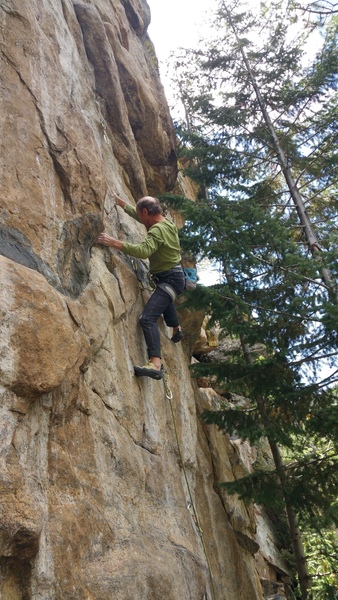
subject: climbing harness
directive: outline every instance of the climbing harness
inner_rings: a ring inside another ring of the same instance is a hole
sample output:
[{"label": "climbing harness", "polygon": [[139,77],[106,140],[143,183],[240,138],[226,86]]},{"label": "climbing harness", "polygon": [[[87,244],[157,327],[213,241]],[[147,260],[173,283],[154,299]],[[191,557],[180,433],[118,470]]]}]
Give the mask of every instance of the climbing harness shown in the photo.
[{"label": "climbing harness", "polygon": [[[159,284],[157,278],[156,280],[156,275],[151,274],[147,267],[143,264],[141,260],[138,260],[133,257],[129,257],[132,267],[138,281],[141,291],[147,290],[150,291],[154,291],[157,287],[161,289],[167,293],[171,298],[173,302],[176,300],[177,294],[173,287],[169,284],[164,282]],[[145,285],[145,281],[149,285]]]},{"label": "climbing harness", "polygon": [[210,579],[212,595],[213,600],[217,600],[216,597],[215,587],[212,573],[209,559],[203,536],[203,531],[200,525],[196,509],[194,503],[182,455],[178,435],[175,417],[172,403],[173,395],[169,383],[169,377],[164,365],[162,365],[163,379],[165,394],[166,398],[168,399],[173,423],[179,457],[183,472],[189,498],[187,503],[187,507],[194,521],[198,533],[200,537],[206,560]]},{"label": "climbing harness", "polygon": [[158,283],[157,286],[159,288],[166,292],[171,298],[173,302],[174,302],[177,296],[177,294],[173,287],[167,283]]}]

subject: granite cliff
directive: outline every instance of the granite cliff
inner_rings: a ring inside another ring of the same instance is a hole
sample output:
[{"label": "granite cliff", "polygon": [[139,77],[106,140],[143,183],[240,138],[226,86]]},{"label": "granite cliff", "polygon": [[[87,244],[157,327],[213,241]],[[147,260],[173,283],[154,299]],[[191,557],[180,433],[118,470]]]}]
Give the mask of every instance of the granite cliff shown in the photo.
[{"label": "granite cliff", "polygon": [[[187,345],[174,346],[163,323],[161,329],[165,365],[170,375],[171,405],[161,382],[133,378],[133,364],[145,360],[145,347],[137,318],[150,291],[140,289],[129,259],[122,254],[95,246],[97,235],[103,228],[120,238],[137,241],[143,238],[142,227],[128,218],[111,200],[113,188],[130,202],[145,194],[159,194],[174,188],[177,178],[175,135],[157,69],[156,54],[147,33],[151,13],[145,0],[1,0],[1,109],[0,324],[0,599],[5,600],[203,600],[263,600],[279,589],[275,582],[286,570],[276,549],[272,530],[265,515],[220,491],[216,483],[243,475],[255,459],[253,450],[202,424],[198,413],[220,401],[213,389],[199,390],[188,374],[190,358]],[[190,509],[187,482],[203,533],[198,529]]]}]

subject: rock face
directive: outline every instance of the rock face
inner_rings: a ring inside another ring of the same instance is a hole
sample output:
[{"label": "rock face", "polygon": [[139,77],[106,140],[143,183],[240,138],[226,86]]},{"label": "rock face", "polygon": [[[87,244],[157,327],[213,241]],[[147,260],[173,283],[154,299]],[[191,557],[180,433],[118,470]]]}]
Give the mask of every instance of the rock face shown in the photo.
[{"label": "rock face", "polygon": [[[236,445],[212,428],[203,426],[198,415],[216,397],[200,392],[189,376],[189,354],[169,340],[171,333],[161,324],[164,363],[170,375],[171,402],[166,398],[162,383],[133,377],[133,365],[145,360],[145,346],[137,318],[150,292],[140,289],[129,259],[122,254],[95,246],[96,235],[104,228],[122,239],[141,240],[145,231],[111,203],[112,189],[130,201],[145,194],[158,194],[174,187],[177,173],[174,131],[156,68],[156,56],[147,32],[151,12],[145,0],[29,0],[7,0],[0,5],[1,31],[1,176],[2,190],[0,224],[0,397],[0,599],[5,600],[163,600],[203,600],[262,600],[264,591],[259,577],[284,570],[272,551],[264,553],[264,530],[256,539],[257,520],[252,509],[218,491],[217,482],[234,478],[245,468]],[[197,527],[189,503],[195,506],[203,536]]]}]

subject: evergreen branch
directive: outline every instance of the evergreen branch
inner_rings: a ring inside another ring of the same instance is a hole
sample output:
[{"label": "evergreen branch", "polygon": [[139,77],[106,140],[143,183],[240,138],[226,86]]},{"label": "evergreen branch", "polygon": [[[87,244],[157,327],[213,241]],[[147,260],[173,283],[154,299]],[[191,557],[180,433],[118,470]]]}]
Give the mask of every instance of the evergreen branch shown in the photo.
[{"label": "evergreen branch", "polygon": [[[287,131],[280,137],[281,141],[287,138],[292,128],[297,122],[302,113],[304,112],[307,106],[310,102],[312,98],[308,98],[306,102],[303,106],[299,108],[299,110],[294,118],[294,120],[290,123]],[[286,109],[279,114],[273,121],[274,126],[280,120],[283,115],[283,114],[287,115],[289,110],[292,105],[291,101],[290,103],[286,108]]]},{"label": "evergreen branch", "polygon": [[275,153],[275,149],[274,146],[269,143],[265,140],[263,140],[260,136],[255,133],[252,132],[249,128],[244,125],[242,121],[238,118],[238,119],[234,118],[234,122],[236,125],[247,133],[251,139],[256,140],[257,140],[261,143],[263,148],[268,148],[271,152]]},{"label": "evergreen branch", "polygon": [[330,460],[338,458],[338,453],[332,453],[331,447],[324,451],[324,456],[322,455],[314,457],[309,460],[305,457],[298,458],[297,460],[284,465],[285,472],[292,471],[297,472],[297,469],[306,467],[310,467],[314,465],[320,465]]},{"label": "evergreen branch", "polygon": [[330,183],[328,185],[323,188],[322,188],[305,200],[305,205],[307,205],[320,195],[325,191],[336,184]]},{"label": "evergreen branch", "polygon": [[[287,268],[280,266],[282,265],[277,265],[280,270],[284,272],[293,274],[302,279],[317,286],[319,286],[325,288],[328,292],[329,288],[325,283],[321,282],[323,281],[318,281],[303,275],[302,274]],[[254,255],[256,259],[264,264],[268,264],[271,268],[275,266],[257,255]]]},{"label": "evergreen branch", "polygon": [[[260,310],[260,311],[283,316],[287,316],[289,319],[292,318],[301,322],[304,321],[312,322],[317,323],[315,322],[321,323],[321,320],[304,316],[291,314],[284,311],[280,311],[276,309],[270,309],[257,304],[250,303],[246,301],[241,300],[241,304],[243,304],[255,310]],[[235,303],[237,302],[237,299],[223,294],[220,297],[225,300],[228,300]]]},{"label": "evergreen branch", "polygon": [[323,224],[327,224],[329,220],[329,218],[325,218],[325,219],[313,221],[314,225],[317,226]]},{"label": "evergreen branch", "polygon": [[[310,575],[311,579],[314,580],[322,579],[324,577],[332,575],[336,575],[338,572],[338,570],[334,569],[331,570],[327,572],[325,572],[315,573]],[[326,558],[332,558],[336,560],[337,556],[335,555],[337,554],[323,553],[324,552],[320,553],[320,556]],[[318,552],[317,550],[315,554],[307,554],[308,559],[309,558],[313,558],[311,557],[316,556],[318,557]]]},{"label": "evergreen branch", "polygon": [[[337,135],[332,138],[331,135],[333,135],[329,133],[324,137],[325,138],[320,140],[318,144],[314,147],[312,151],[306,155],[307,159],[312,156],[315,152],[321,150],[322,147],[326,144],[331,144],[335,142],[338,136]],[[302,140],[302,145],[306,145],[311,140],[317,137],[321,131],[322,131],[327,128],[327,124],[323,124],[321,128],[320,128],[315,131],[305,139]],[[312,160],[310,163],[309,161],[310,167],[313,163],[313,161]],[[325,149],[322,151],[322,155],[324,153]],[[319,152],[319,156],[321,155]]]},{"label": "evergreen branch", "polygon": [[242,285],[246,283],[251,282],[258,278],[260,278],[264,276],[269,274],[270,272],[268,269],[267,271],[261,272],[245,277],[244,277],[241,279],[237,279],[236,283],[240,285]]},{"label": "evergreen branch", "polygon": [[[257,166],[261,166],[267,164],[271,165],[271,162],[273,162],[274,166],[279,166],[277,160],[276,162],[271,161],[271,157],[267,157],[257,154],[250,152],[246,152],[243,150],[239,150],[235,149],[234,148],[233,153],[238,155],[239,156],[243,156],[252,159],[256,159],[254,158],[260,159],[252,166],[256,167]],[[257,148],[258,153],[262,148]]]},{"label": "evergreen branch", "polygon": [[[332,182],[327,184],[328,185],[323,188],[322,188],[315,193],[310,199],[306,201],[308,203],[312,198],[316,197],[320,194],[327,189],[329,189],[332,185],[336,185],[337,184]],[[300,189],[304,189],[310,185],[314,182],[321,179],[321,177],[314,177],[309,181],[305,182],[300,188]],[[328,172],[331,174],[336,171],[338,170],[338,165]]]},{"label": "evergreen branch", "polygon": [[[301,171],[300,172],[296,180],[296,181],[297,186],[299,182],[306,172],[307,171],[308,173],[310,169],[318,160],[320,158],[325,155],[326,147],[322,148],[324,142],[321,142],[321,144],[317,146],[308,154],[306,158],[307,158],[306,168],[305,168]],[[304,140],[303,144],[305,143],[306,144],[308,140]],[[309,160],[312,155],[313,155],[313,159]],[[319,179],[319,177],[318,177],[313,180]],[[302,189],[302,186],[300,186],[299,189]],[[318,152],[317,154],[315,153]]]},{"label": "evergreen branch", "polygon": [[[331,377],[327,377],[317,384],[317,389],[319,389],[325,387],[328,383],[333,384],[337,382],[338,382],[338,377],[334,379],[331,379],[332,376]],[[337,372],[338,374],[338,368],[337,370],[331,375],[335,375]]]},{"label": "evergreen branch", "polygon": [[[316,351],[312,354],[304,358],[297,361],[293,361],[289,363],[292,366],[298,366],[305,363],[314,362],[321,359],[333,357],[338,355],[338,352],[334,352],[323,355],[317,356],[315,356],[315,352],[318,350],[314,350]],[[338,373],[338,369],[332,374]],[[329,378],[330,379],[331,375]]]},{"label": "evergreen branch", "polygon": [[[320,1],[324,2],[330,6],[326,7],[326,6],[321,7],[319,3],[320,2],[314,2],[310,4],[306,7],[302,6],[301,4],[295,5],[296,9],[313,14],[317,14],[325,16],[329,16],[338,13],[338,9],[335,9],[336,3],[332,3],[327,0],[322,0]],[[312,6],[316,8],[308,8]]]}]

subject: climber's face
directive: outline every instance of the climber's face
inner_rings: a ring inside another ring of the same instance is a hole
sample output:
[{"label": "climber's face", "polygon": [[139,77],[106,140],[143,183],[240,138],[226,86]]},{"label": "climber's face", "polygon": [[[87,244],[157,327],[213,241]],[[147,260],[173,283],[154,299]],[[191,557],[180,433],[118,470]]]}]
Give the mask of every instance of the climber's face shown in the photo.
[{"label": "climber's face", "polygon": [[143,208],[140,212],[137,208],[137,214],[139,218],[141,223],[148,229],[153,223],[153,221],[152,217],[148,214],[148,210],[145,208]]}]

